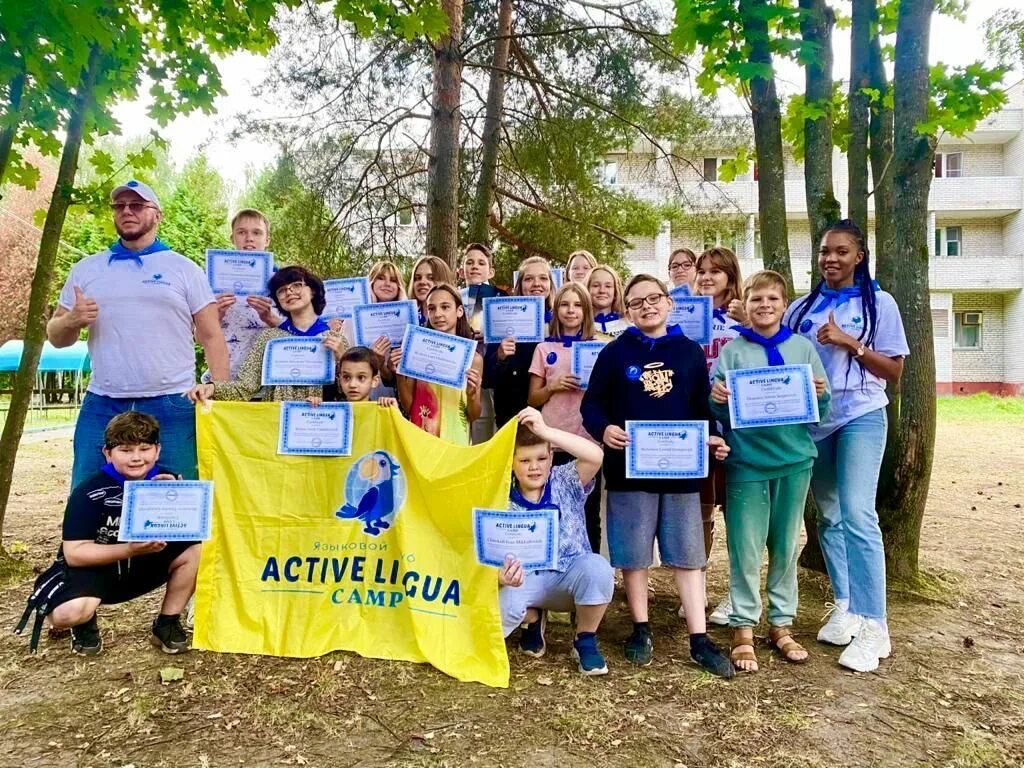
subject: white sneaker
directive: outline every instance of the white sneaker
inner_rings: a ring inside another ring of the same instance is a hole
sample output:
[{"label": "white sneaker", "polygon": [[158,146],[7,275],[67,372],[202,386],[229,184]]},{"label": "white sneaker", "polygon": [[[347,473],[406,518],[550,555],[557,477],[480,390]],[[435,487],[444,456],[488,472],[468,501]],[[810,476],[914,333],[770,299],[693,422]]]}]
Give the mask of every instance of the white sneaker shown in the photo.
[{"label": "white sneaker", "polygon": [[849,645],[857,633],[861,622],[860,617],[848,611],[848,600],[838,600],[832,608],[830,616],[826,624],[822,626],[817,635],[817,641],[839,646],[845,646]]},{"label": "white sneaker", "polygon": [[878,668],[880,659],[889,657],[891,653],[891,644],[886,624],[876,619],[864,618],[855,638],[842,653],[839,658],[839,664],[855,671],[864,672],[874,671]]},{"label": "white sneaker", "polygon": [[708,617],[707,622],[720,626],[727,626],[729,623],[729,617],[732,612],[732,605],[730,597],[727,595],[715,608]]}]

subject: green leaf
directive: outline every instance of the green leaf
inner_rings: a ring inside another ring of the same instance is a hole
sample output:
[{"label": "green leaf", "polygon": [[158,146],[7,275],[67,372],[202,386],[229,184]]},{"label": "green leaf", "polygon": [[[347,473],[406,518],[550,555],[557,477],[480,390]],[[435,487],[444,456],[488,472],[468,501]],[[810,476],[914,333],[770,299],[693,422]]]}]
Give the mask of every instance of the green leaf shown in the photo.
[{"label": "green leaf", "polygon": [[164,667],[159,670],[161,683],[166,685],[172,682],[183,680],[185,675],[184,669],[177,667]]}]

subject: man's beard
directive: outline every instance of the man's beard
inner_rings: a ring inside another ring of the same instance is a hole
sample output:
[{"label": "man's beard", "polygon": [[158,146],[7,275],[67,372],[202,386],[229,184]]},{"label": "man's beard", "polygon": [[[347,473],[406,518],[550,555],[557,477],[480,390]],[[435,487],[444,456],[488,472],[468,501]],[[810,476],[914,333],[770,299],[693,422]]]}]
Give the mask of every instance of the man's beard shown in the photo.
[{"label": "man's beard", "polygon": [[144,223],[140,223],[127,228],[115,224],[115,228],[119,236],[122,240],[135,241],[148,234],[157,226],[155,222],[147,227]]}]

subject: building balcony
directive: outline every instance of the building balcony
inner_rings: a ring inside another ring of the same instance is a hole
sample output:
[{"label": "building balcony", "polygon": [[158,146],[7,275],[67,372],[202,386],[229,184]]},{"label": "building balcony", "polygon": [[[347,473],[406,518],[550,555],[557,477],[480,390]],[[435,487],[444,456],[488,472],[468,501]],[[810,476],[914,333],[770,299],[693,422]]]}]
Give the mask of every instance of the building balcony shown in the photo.
[{"label": "building balcony", "polygon": [[1019,176],[936,178],[932,180],[929,198],[929,208],[938,214],[953,213],[958,219],[981,218],[999,218],[1021,210],[1024,205],[1024,179]]},{"label": "building balcony", "polygon": [[983,120],[970,132],[964,137],[956,137],[945,133],[939,140],[940,147],[944,144],[963,144],[965,139],[975,144],[1003,144],[1017,136],[1024,128],[1024,109],[1002,109]]},{"label": "building balcony", "polygon": [[1024,289],[1024,253],[1015,256],[997,257],[979,257],[963,256],[959,257],[931,256],[929,262],[929,285],[932,290],[994,292],[1001,292]]}]

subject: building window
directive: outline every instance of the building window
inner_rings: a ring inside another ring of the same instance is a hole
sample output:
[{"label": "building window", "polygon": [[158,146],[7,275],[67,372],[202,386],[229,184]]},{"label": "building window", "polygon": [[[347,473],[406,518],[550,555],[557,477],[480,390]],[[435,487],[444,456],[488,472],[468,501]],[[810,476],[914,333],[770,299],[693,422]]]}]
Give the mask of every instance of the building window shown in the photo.
[{"label": "building window", "polygon": [[413,212],[411,207],[405,207],[398,211],[397,220],[398,218],[398,226],[403,227],[409,227],[413,225],[414,221],[413,216]]},{"label": "building window", "polygon": [[618,184],[618,162],[614,161],[607,161],[604,166],[603,173],[603,183],[607,186],[614,186]]},{"label": "building window", "polygon": [[959,178],[963,176],[963,164],[961,151],[953,153],[936,153],[934,164],[934,174],[936,178]]},{"label": "building window", "polygon": [[705,232],[703,242],[703,249],[707,250],[714,247],[722,247],[727,248],[735,253],[737,243],[742,241],[743,234],[734,230],[722,232]]},{"label": "building window", "polygon": [[958,349],[982,349],[982,335],[983,313],[976,311],[954,312],[954,346]]},{"label": "building window", "polygon": [[714,157],[705,157],[703,160],[703,172],[704,180],[710,182],[716,182],[718,179],[718,158]]},{"label": "building window", "polygon": [[953,227],[937,228],[935,231],[935,254],[938,256],[949,256],[953,257],[962,255],[962,228],[958,226]]}]

